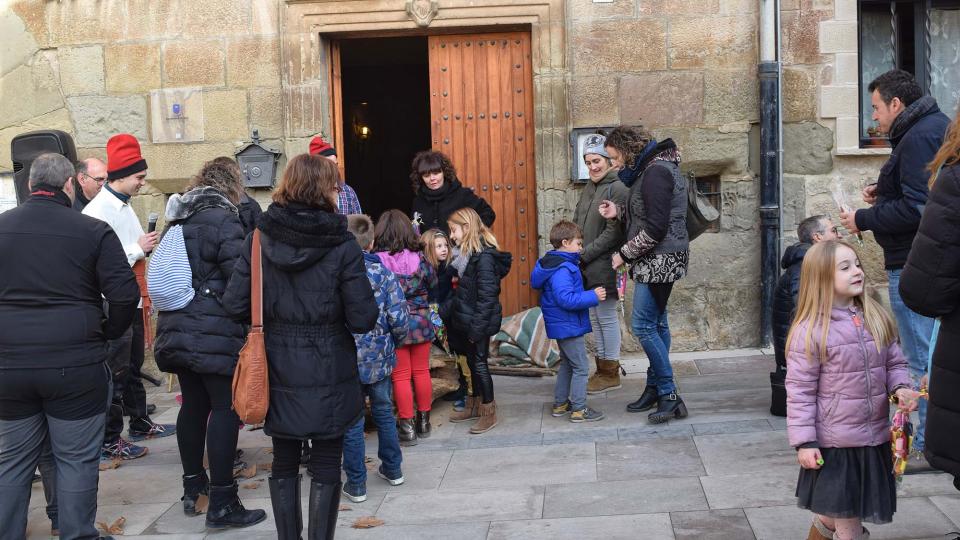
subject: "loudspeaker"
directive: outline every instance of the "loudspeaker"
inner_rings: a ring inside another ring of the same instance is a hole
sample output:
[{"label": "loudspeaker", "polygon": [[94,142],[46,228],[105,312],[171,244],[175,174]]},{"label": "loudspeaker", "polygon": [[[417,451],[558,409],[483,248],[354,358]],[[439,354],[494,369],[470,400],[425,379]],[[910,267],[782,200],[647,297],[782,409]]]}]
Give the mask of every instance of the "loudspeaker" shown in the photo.
[{"label": "loudspeaker", "polygon": [[55,130],[42,130],[22,134],[14,137],[11,143],[11,153],[13,164],[15,185],[18,205],[24,202],[29,196],[29,173],[33,160],[40,155],[51,152],[63,155],[73,163],[77,162],[77,153],[72,137],[63,131]]}]

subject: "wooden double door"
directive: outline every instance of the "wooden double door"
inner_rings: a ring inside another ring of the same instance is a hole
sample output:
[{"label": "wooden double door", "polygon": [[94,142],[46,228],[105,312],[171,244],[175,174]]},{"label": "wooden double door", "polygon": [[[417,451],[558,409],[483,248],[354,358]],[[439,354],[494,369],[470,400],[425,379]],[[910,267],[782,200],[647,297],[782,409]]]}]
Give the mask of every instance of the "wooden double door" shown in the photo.
[{"label": "wooden double door", "polygon": [[[529,287],[529,278],[538,254],[534,116],[530,34],[526,32],[433,35],[428,36],[430,115],[432,148],[449,156],[457,169],[459,180],[486,200],[497,214],[492,229],[502,249],[514,255],[511,271],[502,283],[501,301],[506,316],[537,305],[537,293]],[[339,118],[337,88],[338,82],[336,46],[333,47],[335,129],[343,129],[343,120]]]}]

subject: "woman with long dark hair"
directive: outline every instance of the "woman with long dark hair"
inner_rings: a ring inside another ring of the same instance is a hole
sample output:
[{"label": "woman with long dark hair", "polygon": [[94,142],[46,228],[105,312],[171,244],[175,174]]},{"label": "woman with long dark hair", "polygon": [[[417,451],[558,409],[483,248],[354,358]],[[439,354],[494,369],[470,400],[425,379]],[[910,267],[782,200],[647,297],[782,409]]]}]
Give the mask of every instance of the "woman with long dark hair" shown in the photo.
[{"label": "woman with long dark hair", "polygon": [[[158,316],[155,356],[159,369],[178,375],[183,401],[177,420],[177,438],[183,470],[184,494],[182,498],[184,511],[189,516],[200,515],[196,504],[200,494],[209,494],[210,503],[206,516],[207,528],[246,527],[263,521],[266,516],[264,510],[245,510],[237,495],[237,485],[233,478],[233,466],[238,438],[238,417],[232,409],[232,378],[245,335],[243,325],[228,316],[220,301],[241,250],[244,234],[237,207],[243,196],[238,169],[218,159],[205,163],[184,194],[171,196],[166,209],[166,218],[169,226],[180,225],[191,270],[195,295],[188,305],[176,311],[161,311]],[[210,472],[209,480],[202,463],[206,449]]]},{"label": "woman with long dark hair", "polygon": [[[678,395],[669,358],[671,339],[667,315],[667,303],[674,284],[686,274],[689,255],[689,240],[686,228],[687,182],[680,172],[680,152],[672,140],[658,141],[644,129],[620,125],[607,136],[605,147],[615,166],[621,167],[619,178],[630,190],[624,208],[607,199],[600,204],[600,213],[607,219],[620,218],[626,223],[626,241],[612,257],[612,267],[616,269],[626,264],[635,283],[631,327],[650,361],[645,388],[639,399],[627,406],[628,412],[641,412],[657,407],[647,418],[655,424],[687,416],[686,407]],[[624,213],[618,216],[621,207]]]},{"label": "woman with long dark hair", "polygon": [[449,157],[442,153],[434,151],[418,152],[412,162],[410,178],[415,195],[413,206],[414,220],[419,219],[421,233],[434,228],[449,233],[447,220],[452,213],[462,208],[470,208],[476,211],[485,227],[491,227],[496,217],[495,212],[485,200],[463,185],[457,177],[455,168]]},{"label": "woman with long dark hair", "polygon": [[[299,464],[304,439],[312,441],[308,467],[312,475],[309,499],[309,539],[334,538],[341,489],[340,472],[344,432],[360,418],[363,400],[357,364],[357,352],[353,334],[363,334],[374,328],[379,312],[367,277],[361,248],[347,228],[347,217],[336,213],[340,177],[336,165],[323,157],[304,154],[291,158],[273,195],[273,202],[256,225],[261,235],[264,332],[269,369],[270,404],[263,431],[273,440],[273,464],[269,487],[279,539],[299,539],[302,531]],[[237,317],[250,318],[251,237],[247,238],[224,296],[224,307]]]}]

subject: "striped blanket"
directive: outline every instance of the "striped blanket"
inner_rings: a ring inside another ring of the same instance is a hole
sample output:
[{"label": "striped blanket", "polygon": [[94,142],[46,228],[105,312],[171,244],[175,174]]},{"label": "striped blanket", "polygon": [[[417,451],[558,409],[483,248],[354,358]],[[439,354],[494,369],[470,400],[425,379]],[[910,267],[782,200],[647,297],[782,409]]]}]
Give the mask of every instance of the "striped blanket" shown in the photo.
[{"label": "striped blanket", "polygon": [[530,367],[553,368],[558,362],[560,358],[559,351],[555,341],[547,338],[542,315],[540,307],[536,307],[516,314],[503,319],[499,333],[492,338],[490,364],[511,367]]}]

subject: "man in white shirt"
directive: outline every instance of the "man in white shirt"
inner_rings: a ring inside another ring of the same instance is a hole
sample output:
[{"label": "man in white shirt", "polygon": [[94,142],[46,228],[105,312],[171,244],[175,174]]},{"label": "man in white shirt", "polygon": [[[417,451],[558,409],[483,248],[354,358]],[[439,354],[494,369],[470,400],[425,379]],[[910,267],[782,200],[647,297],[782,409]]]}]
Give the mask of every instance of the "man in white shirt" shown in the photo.
[{"label": "man in white shirt", "polygon": [[[176,432],[175,425],[154,424],[147,411],[146,395],[140,375],[144,359],[144,316],[141,303],[128,335],[111,342],[108,362],[114,374],[114,396],[108,414],[103,451],[103,458],[135,459],[146,454],[148,449],[127,442],[121,436],[124,412],[130,419],[128,434],[132,440],[169,436]],[[119,238],[129,263],[136,273],[144,264],[145,257],[155,246],[159,236],[158,232],[145,233],[138,218],[128,202],[145,184],[147,165],[141,154],[139,143],[131,134],[121,134],[111,137],[107,144],[107,182],[82,212],[110,224]]]}]

